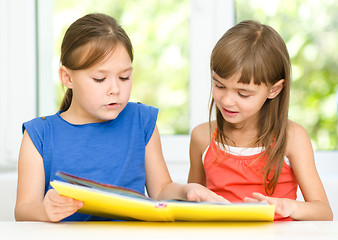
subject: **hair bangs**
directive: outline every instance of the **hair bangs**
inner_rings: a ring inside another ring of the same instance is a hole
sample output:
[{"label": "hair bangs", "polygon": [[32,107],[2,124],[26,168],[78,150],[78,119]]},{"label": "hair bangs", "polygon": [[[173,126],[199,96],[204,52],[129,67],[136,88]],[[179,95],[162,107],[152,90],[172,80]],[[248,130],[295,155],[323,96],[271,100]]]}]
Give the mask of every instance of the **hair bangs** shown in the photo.
[{"label": "hair bangs", "polygon": [[73,70],[77,70],[86,69],[91,67],[107,58],[112,51],[116,48],[117,43],[116,39],[112,38],[99,38],[99,39],[91,41],[84,45],[77,48],[77,49],[72,52],[72,57],[70,57],[78,60],[76,61],[71,61],[75,64],[72,66],[66,66],[69,68]]},{"label": "hair bangs", "polygon": [[225,79],[230,77],[236,73],[237,71],[238,73],[238,64],[228,55],[226,51],[222,52],[214,53],[212,54],[211,59],[215,59],[211,62],[211,72],[215,72],[220,77]]},{"label": "hair bangs", "polygon": [[258,57],[256,54],[251,55],[253,56],[249,56],[244,59],[242,63],[241,62],[242,67],[240,70],[240,77],[238,81],[240,83],[246,84],[250,84],[252,82],[257,85],[261,85],[262,83],[266,85],[268,85],[269,81],[269,77],[265,68],[264,69],[265,64],[261,60],[261,56]]},{"label": "hair bangs", "polygon": [[262,58],[261,54],[257,53],[257,39],[250,39],[244,38],[239,40],[231,38],[231,34],[228,36],[224,35],[216,45],[212,53],[211,58],[211,70],[219,76],[224,79],[229,78],[235,74],[239,74],[240,77],[238,83],[250,84],[253,80],[254,84],[260,85],[261,83],[268,84],[268,77],[266,73],[265,64],[267,64],[260,59]]}]

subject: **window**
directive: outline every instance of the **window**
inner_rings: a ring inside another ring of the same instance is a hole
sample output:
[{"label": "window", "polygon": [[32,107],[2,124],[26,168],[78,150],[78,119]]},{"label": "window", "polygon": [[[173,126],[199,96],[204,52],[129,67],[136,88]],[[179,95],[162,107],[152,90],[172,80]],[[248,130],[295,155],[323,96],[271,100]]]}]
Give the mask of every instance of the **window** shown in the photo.
[{"label": "window", "polygon": [[[89,6],[92,11],[99,11],[100,4],[119,6],[111,14],[116,16],[131,38],[135,49],[135,82],[132,99],[160,108],[159,124],[164,154],[168,162],[188,164],[189,132],[195,125],[208,120],[208,105],[210,84],[209,61],[211,51],[216,42],[226,30],[234,24],[236,14],[236,23],[244,19],[253,18],[273,26],[284,38],[289,49],[293,65],[293,82],[290,109],[290,117],[304,126],[310,135],[316,150],[337,150],[338,145],[337,132],[338,131],[336,97],[337,56],[331,53],[337,49],[337,22],[334,14],[338,7],[338,3],[329,0],[267,1],[222,0],[146,1],[129,1],[109,0],[96,1],[94,6],[90,5],[92,1],[38,0],[0,0],[0,24],[3,34],[0,34],[0,160],[0,172],[16,168],[21,138],[21,124],[39,115],[54,114],[57,108],[58,94],[55,89],[61,90],[56,69],[59,63],[58,54],[62,33],[68,25],[87,11]],[[64,14],[53,21],[54,12],[60,11],[59,6],[65,2],[76,9],[71,15]],[[159,96],[152,94],[142,100],[145,90],[150,89],[154,92],[154,88]],[[179,30],[170,29],[167,18],[173,19]],[[142,45],[149,38],[152,45],[161,44],[153,49]],[[160,78],[168,75],[162,72],[169,68],[170,76],[163,82]],[[148,15],[138,11],[143,7],[151,12]],[[57,43],[53,46],[53,35],[58,37]],[[144,31],[144,24],[152,28]],[[180,67],[175,66],[172,59],[179,63]],[[187,166],[181,174],[187,175]],[[153,60],[151,54],[155,54],[156,60]],[[168,108],[168,113],[164,113],[164,108]],[[59,26],[52,29],[52,25]],[[162,12],[156,13],[162,8]],[[121,14],[127,11],[126,15]]]}]

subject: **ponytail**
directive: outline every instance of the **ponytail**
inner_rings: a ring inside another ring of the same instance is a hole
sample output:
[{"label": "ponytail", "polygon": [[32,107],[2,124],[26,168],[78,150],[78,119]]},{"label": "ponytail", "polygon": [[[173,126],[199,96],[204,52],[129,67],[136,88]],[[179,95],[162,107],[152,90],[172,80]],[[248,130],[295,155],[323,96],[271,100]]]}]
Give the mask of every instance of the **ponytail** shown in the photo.
[{"label": "ponytail", "polygon": [[63,112],[68,110],[68,109],[70,106],[72,100],[73,92],[72,94],[72,89],[67,89],[67,90],[64,96],[61,104],[59,110]]}]

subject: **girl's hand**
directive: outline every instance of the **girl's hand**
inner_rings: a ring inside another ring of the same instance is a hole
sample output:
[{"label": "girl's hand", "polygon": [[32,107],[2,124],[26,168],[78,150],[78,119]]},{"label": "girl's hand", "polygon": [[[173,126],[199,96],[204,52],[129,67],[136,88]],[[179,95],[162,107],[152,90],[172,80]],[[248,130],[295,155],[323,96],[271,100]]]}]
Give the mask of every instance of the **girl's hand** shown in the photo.
[{"label": "girl's hand", "polygon": [[290,199],[283,198],[279,198],[269,197],[259,193],[253,193],[253,198],[247,197],[244,198],[244,202],[265,202],[271,205],[275,205],[276,206],[275,210],[277,214],[281,215],[283,217],[290,217],[294,210],[294,205]]},{"label": "girl's hand", "polygon": [[52,222],[58,222],[63,219],[73,214],[74,213],[83,206],[83,202],[67,197],[62,196],[57,193],[54,189],[50,189],[46,194],[44,198],[43,203],[48,219]]},{"label": "girl's hand", "polygon": [[218,195],[212,191],[205,187],[199,184],[193,183],[189,183],[186,185],[187,193],[187,199],[190,201],[194,201],[199,202],[203,201],[214,202],[222,202],[229,203],[229,201],[222,197]]}]

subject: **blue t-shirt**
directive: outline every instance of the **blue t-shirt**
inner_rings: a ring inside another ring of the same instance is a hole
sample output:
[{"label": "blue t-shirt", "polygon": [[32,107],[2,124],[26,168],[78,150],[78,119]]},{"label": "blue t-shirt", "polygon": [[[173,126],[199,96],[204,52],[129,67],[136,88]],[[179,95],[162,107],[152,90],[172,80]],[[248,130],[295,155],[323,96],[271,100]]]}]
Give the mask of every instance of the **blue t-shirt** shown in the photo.
[{"label": "blue t-shirt", "polygon": [[[72,124],[66,121],[60,116],[60,112],[54,115],[40,118],[36,118],[23,124],[23,131],[27,131],[33,143],[43,159],[45,174],[45,194],[51,187],[49,182],[55,179],[61,180],[55,175],[57,171],[60,171],[102,183],[119,186],[131,189],[144,194],[145,182],[145,148],[153,133],[156,124],[158,109],[139,103],[128,103],[126,107],[121,112],[116,119],[98,123],[92,123],[80,125]],[[106,220],[106,219],[78,213],[76,213],[63,220],[71,221]]]}]

